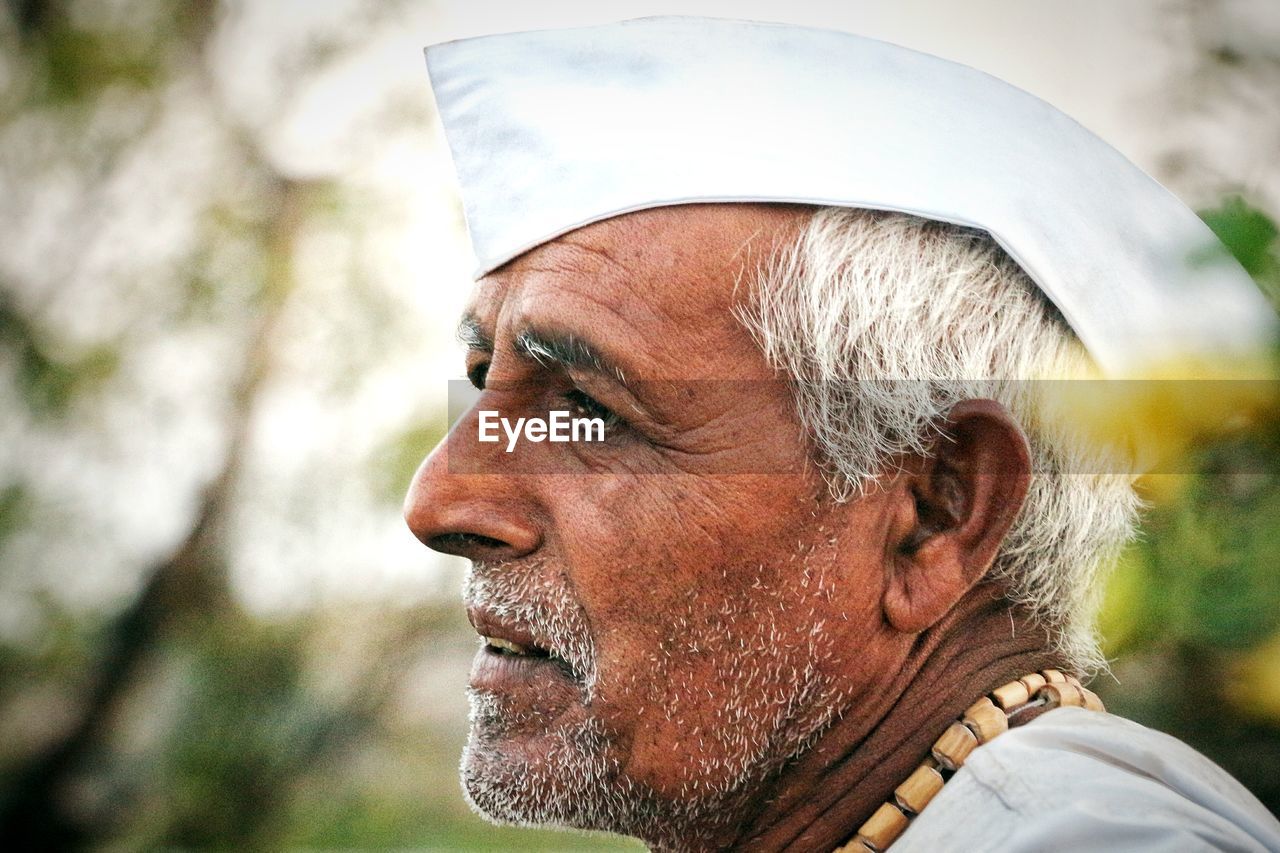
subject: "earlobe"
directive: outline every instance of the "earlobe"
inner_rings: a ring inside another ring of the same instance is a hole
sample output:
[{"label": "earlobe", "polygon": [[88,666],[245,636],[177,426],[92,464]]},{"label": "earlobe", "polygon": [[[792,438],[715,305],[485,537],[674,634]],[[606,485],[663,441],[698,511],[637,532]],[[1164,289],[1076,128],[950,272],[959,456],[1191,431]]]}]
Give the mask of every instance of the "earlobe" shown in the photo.
[{"label": "earlobe", "polygon": [[937,622],[986,575],[1025,498],[1030,480],[1030,449],[1022,430],[1003,405],[991,400],[966,400],[953,407],[929,458],[918,460],[900,497],[914,504],[904,508],[896,528],[883,601],[884,618],[899,632],[919,633]]}]

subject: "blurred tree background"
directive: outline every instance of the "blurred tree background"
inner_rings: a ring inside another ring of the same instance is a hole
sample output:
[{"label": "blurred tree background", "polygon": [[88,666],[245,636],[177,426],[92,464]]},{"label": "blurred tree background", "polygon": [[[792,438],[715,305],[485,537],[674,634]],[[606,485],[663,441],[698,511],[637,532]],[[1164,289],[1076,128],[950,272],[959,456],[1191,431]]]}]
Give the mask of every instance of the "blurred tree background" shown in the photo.
[{"label": "blurred tree background", "polygon": [[[463,686],[474,642],[457,599],[457,570],[440,566],[404,532],[397,510],[411,471],[443,433],[443,382],[418,382],[435,353],[421,341],[423,313],[451,304],[423,287],[424,269],[465,284],[456,204],[423,177],[431,120],[420,51],[431,8],[386,2],[224,3],[206,0],[12,1],[0,21],[0,164],[3,225],[0,308],[6,458],[0,476],[0,771],[0,838],[26,846],[279,847],[542,845],[559,848],[585,842],[542,833],[485,833],[460,796],[455,772],[465,729]],[[442,209],[423,213],[392,190],[408,180]],[[361,89],[380,76],[414,84]],[[385,69],[390,54],[411,70]]]},{"label": "blurred tree background", "polygon": [[[1108,585],[1100,624],[1114,672],[1095,684],[1109,710],[1178,736],[1226,768],[1280,816],[1280,410],[1272,390],[1266,416],[1241,433],[1208,437],[1190,447],[1178,474],[1152,475],[1139,484],[1149,502],[1141,539],[1124,555]],[[1163,102],[1154,106],[1168,117],[1168,138],[1158,175],[1188,198],[1206,205],[1201,215],[1280,311],[1280,241],[1273,211],[1280,209],[1276,171],[1280,149],[1280,8],[1221,0],[1191,0],[1166,5],[1165,36],[1176,45],[1179,61]],[[1231,114],[1250,116],[1251,133],[1230,135]]]},{"label": "blurred tree background", "polygon": [[[449,340],[427,340],[423,330],[449,327],[465,295],[469,259],[433,123],[419,49],[436,32],[438,4],[369,0],[222,2],[215,0],[7,0],[0,13],[0,606],[0,837],[37,846],[591,848],[630,846],[610,839],[488,828],[465,807],[455,772],[465,728],[464,679],[475,644],[457,601],[458,565],[427,555],[402,528],[397,507],[414,467],[444,432],[444,381],[459,371]],[[1104,623],[1118,683],[1101,685],[1111,708],[1189,740],[1250,785],[1274,812],[1280,804],[1280,428],[1196,448],[1196,474],[1153,491],[1148,535],[1124,559],[1108,592]],[[1164,153],[1160,175],[1207,209],[1207,219],[1272,295],[1280,282],[1274,196],[1234,164],[1280,149],[1280,39],[1264,37],[1228,3],[1160,4],[1179,66],[1161,120],[1187,123]],[[1242,109],[1253,112],[1251,137],[1208,146],[1193,127]]]}]

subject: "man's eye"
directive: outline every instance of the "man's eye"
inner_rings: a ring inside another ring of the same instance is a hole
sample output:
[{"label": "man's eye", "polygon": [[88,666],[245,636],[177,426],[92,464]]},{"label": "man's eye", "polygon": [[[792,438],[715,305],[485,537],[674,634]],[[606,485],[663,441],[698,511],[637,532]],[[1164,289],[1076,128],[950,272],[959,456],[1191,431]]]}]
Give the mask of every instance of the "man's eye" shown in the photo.
[{"label": "man's eye", "polygon": [[479,390],[484,389],[490,362],[486,361],[475,365],[467,370],[467,377],[474,387]]},{"label": "man's eye", "polygon": [[622,420],[614,412],[581,390],[575,388],[565,393],[565,398],[572,404],[573,414],[579,417],[596,418],[602,419],[607,427],[617,425]]}]

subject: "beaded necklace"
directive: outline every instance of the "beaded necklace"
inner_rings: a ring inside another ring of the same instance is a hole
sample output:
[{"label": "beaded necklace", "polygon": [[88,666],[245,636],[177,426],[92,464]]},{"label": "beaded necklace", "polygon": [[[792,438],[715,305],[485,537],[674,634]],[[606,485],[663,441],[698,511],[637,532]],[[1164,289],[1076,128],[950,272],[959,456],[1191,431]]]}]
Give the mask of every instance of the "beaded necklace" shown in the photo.
[{"label": "beaded necklace", "polygon": [[832,853],[882,853],[893,843],[927,805],[975,748],[1029,719],[1028,711],[1068,706],[1104,711],[1103,702],[1074,677],[1052,668],[1018,678],[996,689],[977,701],[935,741],[928,756],[895,790],[892,798],[884,803],[859,827],[855,836]]}]

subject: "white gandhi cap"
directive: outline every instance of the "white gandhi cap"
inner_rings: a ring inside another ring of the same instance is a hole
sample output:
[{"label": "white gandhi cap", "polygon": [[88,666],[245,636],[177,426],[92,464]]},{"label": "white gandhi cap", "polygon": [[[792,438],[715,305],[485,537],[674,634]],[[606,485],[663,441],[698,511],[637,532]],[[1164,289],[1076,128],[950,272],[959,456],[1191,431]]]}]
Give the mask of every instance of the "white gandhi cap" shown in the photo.
[{"label": "white gandhi cap", "polygon": [[1228,356],[1266,345],[1276,332],[1276,318],[1256,287],[1192,210],[1102,140],[1050,105],[1004,82],[966,66],[868,38],[819,29],[716,19],[672,17],[634,20],[604,26],[490,36],[436,45],[426,50],[429,75],[453,159],[480,277],[531,248],[591,222],[644,208],[695,202],[791,202],[897,211],[985,230],[1018,262],[1062,313],[1105,374],[1126,377],[1168,360]]}]

